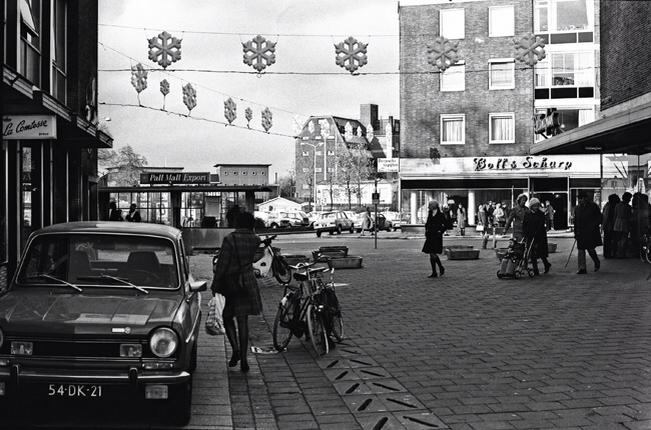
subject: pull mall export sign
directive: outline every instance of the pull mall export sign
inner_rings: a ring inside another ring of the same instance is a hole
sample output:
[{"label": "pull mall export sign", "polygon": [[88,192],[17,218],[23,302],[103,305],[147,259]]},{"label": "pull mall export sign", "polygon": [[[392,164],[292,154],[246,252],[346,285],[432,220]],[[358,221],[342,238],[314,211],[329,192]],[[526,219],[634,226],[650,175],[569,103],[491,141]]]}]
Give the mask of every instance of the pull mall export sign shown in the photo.
[{"label": "pull mall export sign", "polygon": [[13,115],[11,116],[3,116],[3,139],[8,140],[29,140],[52,139],[57,139],[56,117],[53,115]]},{"label": "pull mall export sign", "polygon": [[144,173],[140,175],[140,184],[208,184],[210,181],[210,172],[164,172],[162,173]]}]

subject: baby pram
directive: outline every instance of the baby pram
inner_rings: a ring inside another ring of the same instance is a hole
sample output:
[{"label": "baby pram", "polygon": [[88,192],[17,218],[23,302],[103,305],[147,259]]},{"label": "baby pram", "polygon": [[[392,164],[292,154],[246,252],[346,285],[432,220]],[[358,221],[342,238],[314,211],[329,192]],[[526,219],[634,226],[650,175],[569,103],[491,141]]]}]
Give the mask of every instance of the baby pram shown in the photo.
[{"label": "baby pram", "polygon": [[527,273],[529,277],[533,277],[534,275],[533,267],[529,265],[531,251],[534,241],[532,240],[528,244],[523,238],[522,242],[515,239],[511,239],[509,247],[505,255],[500,262],[500,266],[497,272],[497,277],[501,279],[504,278],[509,278],[516,279]]}]

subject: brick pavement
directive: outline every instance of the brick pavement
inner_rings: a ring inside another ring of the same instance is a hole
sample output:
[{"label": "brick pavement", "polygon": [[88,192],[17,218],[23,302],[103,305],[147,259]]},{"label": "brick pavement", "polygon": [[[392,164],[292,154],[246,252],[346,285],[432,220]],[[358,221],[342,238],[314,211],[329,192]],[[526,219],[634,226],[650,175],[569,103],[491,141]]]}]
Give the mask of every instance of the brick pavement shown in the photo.
[{"label": "brick pavement", "polygon": [[[287,237],[276,242],[286,253],[308,253],[322,244],[347,244],[352,254],[364,256],[364,269],[337,271],[337,281],[351,284],[337,290],[344,309],[347,340],[326,357],[317,359],[309,348],[293,338],[286,353],[251,355],[251,372],[247,377],[234,370],[227,371],[223,337],[209,338],[204,334],[195,384],[206,374],[218,379],[228,374],[232,428],[297,429],[322,428],[352,429],[363,428],[542,429],[551,428],[651,429],[651,341],[648,321],[651,314],[651,290],[645,278],[650,268],[635,260],[605,260],[600,272],[577,277],[575,257],[567,269],[563,269],[572,240],[557,238],[559,252],[551,255],[552,273],[534,279],[504,280],[496,279],[497,261],[492,250],[483,251],[477,261],[444,261],[447,273],[442,278],[428,279],[428,258],[420,252],[421,240],[379,240],[379,250],[373,250],[373,242],[345,235],[317,240],[311,236]],[[265,315],[251,319],[252,343],[265,349],[271,346],[270,328],[282,287],[270,286],[262,288]],[[199,275],[209,273],[209,256],[195,256],[192,263]],[[228,420],[225,404],[213,404],[208,410],[218,419]],[[198,407],[196,422],[206,409]],[[467,239],[463,242],[479,245],[479,241]],[[223,392],[212,395],[223,401]],[[204,398],[212,399],[209,387]],[[463,239],[453,238],[449,242],[460,243]]]}]

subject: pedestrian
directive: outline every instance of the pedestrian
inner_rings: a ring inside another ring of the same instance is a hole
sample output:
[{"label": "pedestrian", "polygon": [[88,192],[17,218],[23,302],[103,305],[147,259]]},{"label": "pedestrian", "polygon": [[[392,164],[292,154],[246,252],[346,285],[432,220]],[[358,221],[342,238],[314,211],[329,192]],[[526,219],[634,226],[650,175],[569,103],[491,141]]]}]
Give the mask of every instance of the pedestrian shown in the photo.
[{"label": "pedestrian", "polygon": [[235,220],[237,219],[237,215],[242,212],[241,208],[236,204],[235,204],[226,212],[226,216],[227,227],[232,228],[236,227],[235,226]]},{"label": "pedestrian", "polygon": [[121,214],[121,210],[117,209],[117,206],[115,202],[110,202],[109,207],[109,216],[108,220],[111,221],[123,221],[122,215]]},{"label": "pedestrian", "polygon": [[580,202],[575,209],[574,230],[574,234],[578,251],[578,269],[577,274],[586,274],[586,250],[593,260],[595,273],[600,269],[600,262],[596,252],[595,248],[602,245],[602,241],[600,233],[600,225],[602,221],[602,215],[598,205],[591,200],[585,192],[580,192],[578,196]]},{"label": "pedestrian", "polygon": [[631,228],[632,209],[630,203],[633,194],[626,192],[622,196],[622,200],[615,207],[615,215],[613,229],[617,243],[615,254],[615,258],[625,258],[628,244],[628,238]]},{"label": "pedestrian", "polygon": [[525,215],[529,212],[529,208],[527,208],[526,203],[528,199],[527,195],[521,193],[516,200],[516,205],[510,214],[505,224],[505,234],[509,229],[512,223],[513,227],[513,232],[512,236],[516,241],[520,242],[524,238],[523,231],[523,224]]},{"label": "pedestrian", "polygon": [[542,260],[544,267],[544,273],[548,273],[551,266],[547,259],[548,255],[548,248],[547,233],[545,223],[545,216],[540,207],[541,205],[539,199],[533,197],[530,201],[529,210],[525,213],[523,221],[523,235],[526,241],[526,245],[529,250],[529,255],[530,261],[533,267],[533,272],[535,276],[540,275],[537,262],[538,258]]},{"label": "pedestrian", "polygon": [[620,200],[619,196],[616,194],[610,194],[607,202],[604,207],[602,217],[603,243],[603,256],[607,259],[616,257],[617,241],[617,237],[614,231],[615,209]]},{"label": "pedestrian", "polygon": [[497,203],[494,211],[493,214],[495,221],[495,222],[499,227],[503,227],[505,225],[506,221],[505,217],[505,213],[502,207],[501,203]]},{"label": "pedestrian", "polygon": [[[211,290],[215,293],[219,293],[225,296],[225,305],[222,313],[226,335],[232,348],[232,355],[228,363],[229,367],[235,367],[239,361],[241,372],[248,372],[249,368],[247,359],[249,332],[248,327],[248,315],[259,315],[262,309],[262,303],[258,286],[254,273],[252,265],[256,251],[262,240],[253,232],[255,221],[254,216],[247,212],[238,212],[234,221],[234,226],[236,230],[228,234],[223,240],[219,257],[214,267],[214,275]],[[236,282],[241,275],[241,284],[235,288],[237,292],[232,291],[233,287],[229,287],[229,283]],[[237,329],[235,323],[237,319]]]},{"label": "pedestrian", "polygon": [[434,200],[429,203],[427,220],[425,226],[425,242],[421,252],[429,254],[432,271],[430,278],[438,277],[436,269],[438,265],[441,277],[445,271],[438,254],[443,253],[443,234],[449,227],[450,221],[439,208],[439,203]]},{"label": "pedestrian", "polygon": [[457,215],[457,225],[460,231],[460,236],[465,236],[466,216],[466,211],[462,204],[458,204]]},{"label": "pedestrian", "polygon": [[137,210],[137,206],[135,203],[131,203],[129,211],[126,216],[126,221],[131,222],[141,222],[141,217],[139,211]]},{"label": "pedestrian", "polygon": [[545,209],[546,227],[547,231],[554,230],[554,220],[555,210],[553,206],[551,205],[550,201],[547,200],[545,203]]},{"label": "pedestrian", "polygon": [[364,236],[366,230],[371,230],[372,224],[373,222],[371,214],[370,209],[371,208],[367,207],[365,212],[363,213],[361,229],[361,236]]},{"label": "pedestrian", "polygon": [[631,239],[635,249],[640,251],[643,237],[648,232],[649,226],[649,212],[648,195],[638,192],[633,195],[632,204],[632,224]]}]

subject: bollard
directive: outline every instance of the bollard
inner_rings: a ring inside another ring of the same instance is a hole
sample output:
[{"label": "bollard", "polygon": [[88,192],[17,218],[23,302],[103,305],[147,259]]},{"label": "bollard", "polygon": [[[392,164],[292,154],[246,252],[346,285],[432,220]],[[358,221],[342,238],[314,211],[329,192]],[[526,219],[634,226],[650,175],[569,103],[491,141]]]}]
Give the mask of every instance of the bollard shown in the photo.
[{"label": "bollard", "polygon": [[496,229],[494,225],[493,228],[493,247],[494,249],[497,248],[497,242]]}]

